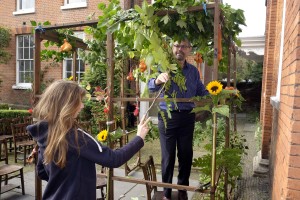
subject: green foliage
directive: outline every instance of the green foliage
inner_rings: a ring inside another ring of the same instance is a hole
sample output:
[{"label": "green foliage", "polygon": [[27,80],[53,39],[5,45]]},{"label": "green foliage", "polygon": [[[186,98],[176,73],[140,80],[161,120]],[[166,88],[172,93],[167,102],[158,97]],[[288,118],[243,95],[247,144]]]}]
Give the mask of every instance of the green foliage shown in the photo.
[{"label": "green foliage", "polygon": [[[56,29],[55,32],[58,36],[58,38],[59,42],[49,41],[44,42],[44,46],[46,49],[41,50],[41,59],[47,61],[52,60],[56,62],[60,62],[64,60],[66,58],[70,58],[72,54],[72,51],[66,52],[59,51],[53,50],[48,50],[47,48],[52,46],[56,46],[58,49],[63,43],[65,38],[73,47],[75,45],[75,41],[74,32],[72,29]],[[50,25],[52,24],[48,21],[44,22],[43,23],[34,21],[30,21],[32,26],[35,27],[40,27]]]},{"label": "green foliage", "polygon": [[258,118],[256,122],[255,138],[256,143],[257,147],[257,151],[260,151],[261,150],[262,140],[262,126]]},{"label": "green foliage", "polygon": [[8,110],[9,109],[9,105],[7,104],[0,104],[0,110]]},{"label": "green foliage", "polygon": [[104,110],[105,104],[101,102],[96,101],[92,101],[91,104],[92,105],[91,109],[91,113],[96,123],[98,123],[102,121],[107,121],[107,116],[104,112]]},{"label": "green foliage", "polygon": [[158,126],[153,124],[151,121],[150,121],[148,125],[149,127],[149,133],[146,135],[145,140],[147,142],[152,142],[157,139],[159,139],[159,133]]},{"label": "green foliage", "polygon": [[6,28],[0,26],[0,64],[5,64],[10,60],[11,56],[11,54],[5,50],[9,45],[11,38],[10,30]]},{"label": "green foliage", "polygon": [[12,118],[21,117],[28,116],[32,115],[27,111],[29,110],[0,110],[0,118]]},{"label": "green foliage", "polygon": [[[243,136],[233,131],[230,131],[230,148],[225,148],[225,139],[226,123],[224,118],[219,117],[217,120],[217,127],[216,164],[216,168],[219,169],[220,167],[228,169],[229,184],[234,188],[236,178],[240,177],[242,173],[242,164],[241,160],[243,155],[246,154],[246,149],[249,149],[245,144],[246,141]],[[194,145],[198,145],[202,144],[206,139],[211,140],[204,147],[208,152],[207,154],[201,157],[194,159],[193,164],[194,167],[199,167],[201,172],[200,175],[200,182],[205,183],[210,182],[211,176],[211,170],[212,154],[211,156],[212,146],[211,142],[212,138],[213,124],[212,119],[208,119],[204,125],[199,122],[195,123],[194,141]],[[222,199],[221,197],[225,195],[223,193],[224,177],[224,173],[222,173],[219,182],[217,186],[219,191],[217,195]]]},{"label": "green foliage", "polygon": [[[258,63],[252,60],[247,59],[242,57],[237,54],[236,59],[237,72],[236,77],[237,75],[237,82],[244,81],[248,82],[251,81],[256,83],[260,83],[262,80],[263,67],[263,63]],[[225,71],[221,71],[219,74],[220,79],[227,78],[227,67],[224,68]],[[233,64],[230,65],[233,66]],[[231,69],[232,71],[234,70],[232,69]]]}]

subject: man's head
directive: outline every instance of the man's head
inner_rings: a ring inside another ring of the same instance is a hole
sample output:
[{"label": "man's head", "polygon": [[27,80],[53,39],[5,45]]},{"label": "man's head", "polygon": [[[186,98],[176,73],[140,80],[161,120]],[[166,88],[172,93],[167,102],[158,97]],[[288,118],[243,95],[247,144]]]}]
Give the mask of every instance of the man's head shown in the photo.
[{"label": "man's head", "polygon": [[190,53],[192,49],[191,43],[186,39],[183,40],[179,42],[178,41],[174,42],[172,50],[173,50],[173,53],[175,57],[176,57],[179,62],[183,64],[186,58]]}]

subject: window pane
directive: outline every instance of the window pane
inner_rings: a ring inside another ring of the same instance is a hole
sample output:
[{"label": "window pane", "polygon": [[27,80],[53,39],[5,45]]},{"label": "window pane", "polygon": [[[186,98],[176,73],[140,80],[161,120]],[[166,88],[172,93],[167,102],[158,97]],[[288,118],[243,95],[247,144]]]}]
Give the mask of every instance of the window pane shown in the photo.
[{"label": "window pane", "polygon": [[30,48],[29,59],[33,59],[34,55],[33,54],[33,48]]},{"label": "window pane", "polygon": [[18,36],[18,46],[21,47],[23,46],[23,37],[22,36]]},{"label": "window pane", "polygon": [[79,60],[79,66],[80,72],[84,72],[85,70],[85,66],[83,60]]},{"label": "window pane", "polygon": [[19,71],[22,72],[26,69],[25,68],[24,61],[20,60],[22,61],[19,61]]},{"label": "window pane", "polygon": [[72,71],[72,60],[66,60],[66,71]]},{"label": "window pane", "polygon": [[18,48],[18,59],[23,59],[24,57],[23,52],[23,48]]},{"label": "window pane", "polygon": [[19,9],[21,9],[21,10],[34,8],[34,0],[19,0]]},{"label": "window pane", "polygon": [[72,73],[71,72],[67,72],[66,74],[66,78],[68,78],[72,76]]},{"label": "window pane", "polygon": [[33,80],[33,73],[29,72],[25,72],[24,77],[25,75],[25,82],[27,83],[31,83]]},{"label": "window pane", "polygon": [[29,36],[24,36],[24,47],[29,47]]},{"label": "window pane", "polygon": [[24,76],[23,78],[24,73],[20,72],[19,73],[19,83],[24,83]]},{"label": "window pane", "polygon": [[33,48],[34,44],[33,38],[34,39],[31,35],[30,37],[30,47]]},{"label": "window pane", "polygon": [[82,2],[86,2],[86,0],[67,0],[67,4],[78,3]]},{"label": "window pane", "polygon": [[32,72],[32,76],[33,76],[34,68],[34,61],[32,60],[30,60],[30,71]]},{"label": "window pane", "polygon": [[25,71],[31,71],[31,61],[27,61],[29,60],[25,61],[24,60],[25,66]]},{"label": "window pane", "polygon": [[30,49],[28,48],[24,48],[24,59],[29,59],[30,57],[29,58],[29,53]]}]

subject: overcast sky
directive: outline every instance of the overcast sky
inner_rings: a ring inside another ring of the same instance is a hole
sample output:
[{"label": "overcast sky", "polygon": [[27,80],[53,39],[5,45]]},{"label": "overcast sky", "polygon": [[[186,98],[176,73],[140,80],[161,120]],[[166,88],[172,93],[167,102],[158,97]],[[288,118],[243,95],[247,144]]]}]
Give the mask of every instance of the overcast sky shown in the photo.
[{"label": "overcast sky", "polygon": [[246,23],[247,27],[243,26],[242,27],[243,31],[239,34],[240,37],[257,36],[263,36],[265,31],[266,8],[265,4],[265,0],[223,0],[223,4],[227,3],[227,4],[231,5],[232,8],[236,9],[240,9],[244,10],[244,14],[246,19]]}]

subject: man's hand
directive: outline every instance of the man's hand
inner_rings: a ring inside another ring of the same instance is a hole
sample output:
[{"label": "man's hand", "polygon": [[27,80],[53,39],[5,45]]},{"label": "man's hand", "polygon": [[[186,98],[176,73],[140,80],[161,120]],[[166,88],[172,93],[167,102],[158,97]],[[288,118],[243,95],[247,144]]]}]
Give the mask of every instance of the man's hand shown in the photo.
[{"label": "man's hand", "polygon": [[159,85],[168,81],[169,79],[168,73],[162,73],[156,78],[155,83],[157,85]]}]

